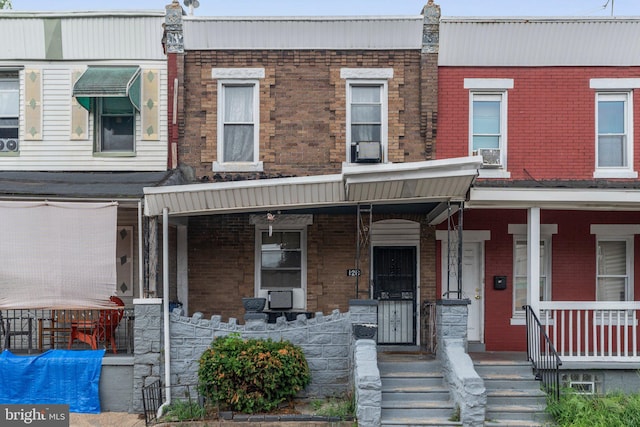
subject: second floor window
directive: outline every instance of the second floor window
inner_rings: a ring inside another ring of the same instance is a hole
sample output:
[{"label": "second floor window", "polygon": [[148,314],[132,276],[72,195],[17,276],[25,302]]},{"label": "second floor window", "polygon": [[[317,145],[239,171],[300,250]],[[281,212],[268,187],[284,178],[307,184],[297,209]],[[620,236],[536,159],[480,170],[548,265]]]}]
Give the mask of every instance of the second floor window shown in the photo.
[{"label": "second floor window", "polygon": [[498,168],[504,167],[505,150],[506,146],[506,105],[505,94],[501,93],[485,93],[471,92],[470,119],[470,128],[471,150],[474,155],[483,155],[483,166]]},{"label": "second floor window", "polygon": [[364,83],[350,83],[348,91],[348,112],[347,116],[350,148],[349,159],[351,163],[360,162],[381,162],[383,153],[383,142],[386,130],[386,96],[385,83]]},{"label": "second floor window", "polygon": [[103,97],[94,99],[95,105],[95,126],[97,151],[105,153],[131,153],[135,151],[135,110],[129,98],[125,97]]},{"label": "second floor window", "polygon": [[597,168],[603,168],[630,169],[632,142],[629,132],[629,95],[626,93],[599,93],[597,96],[597,121],[596,125],[597,131]]},{"label": "second floor window", "polygon": [[258,131],[258,87],[257,82],[238,82],[234,83],[222,83],[221,109],[222,113],[220,118],[222,135],[221,140],[222,146],[219,152],[222,156],[221,162],[226,163],[241,162],[252,163],[257,161]]}]

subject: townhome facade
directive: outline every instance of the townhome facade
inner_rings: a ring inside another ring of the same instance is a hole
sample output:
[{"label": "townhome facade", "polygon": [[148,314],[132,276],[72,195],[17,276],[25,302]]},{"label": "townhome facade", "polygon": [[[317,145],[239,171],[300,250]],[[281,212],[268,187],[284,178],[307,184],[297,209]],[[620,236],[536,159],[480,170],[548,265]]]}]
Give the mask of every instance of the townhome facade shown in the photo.
[{"label": "townhome facade", "polygon": [[184,16],[175,2],[167,7],[166,39],[170,79],[169,93],[176,96],[169,132],[178,136],[175,160],[191,184],[149,189],[145,197],[145,214],[151,217],[165,215],[178,226],[178,297],[186,311],[233,318],[243,317],[242,297],[268,297],[267,312],[290,314],[347,311],[350,299],[380,299],[379,343],[419,345],[422,301],[436,299],[434,228],[450,200],[463,200],[477,172],[478,160],[469,156],[440,162],[432,160],[437,116],[437,38],[439,7],[430,3],[419,16],[397,17],[204,18]]},{"label": "townhome facade", "polygon": [[[638,364],[637,315],[639,309],[637,268],[638,218],[638,153],[635,142],[638,129],[638,79],[640,52],[632,41],[640,25],[636,18],[516,19],[445,19],[441,21],[438,89],[439,113],[436,157],[440,159],[477,154],[483,157],[483,165],[465,206],[463,240],[463,297],[469,298],[469,345],[492,351],[522,351],[526,349],[525,309],[527,305],[539,318],[566,368],[606,369],[617,366],[632,369]],[[439,262],[438,289],[443,289],[448,278],[444,261]],[[438,258],[446,259],[445,230],[439,230]],[[589,376],[589,389],[602,391],[602,377]]]}]

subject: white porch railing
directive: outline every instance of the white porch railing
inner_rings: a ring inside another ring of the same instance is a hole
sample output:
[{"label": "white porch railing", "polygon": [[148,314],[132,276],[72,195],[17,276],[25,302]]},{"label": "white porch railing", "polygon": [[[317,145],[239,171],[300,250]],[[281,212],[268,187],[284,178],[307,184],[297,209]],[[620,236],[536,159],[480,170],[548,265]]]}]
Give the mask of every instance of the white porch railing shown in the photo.
[{"label": "white porch railing", "polygon": [[563,361],[586,362],[640,362],[640,352],[638,348],[638,321],[640,309],[640,302],[545,301],[540,303],[540,320],[558,353]]}]

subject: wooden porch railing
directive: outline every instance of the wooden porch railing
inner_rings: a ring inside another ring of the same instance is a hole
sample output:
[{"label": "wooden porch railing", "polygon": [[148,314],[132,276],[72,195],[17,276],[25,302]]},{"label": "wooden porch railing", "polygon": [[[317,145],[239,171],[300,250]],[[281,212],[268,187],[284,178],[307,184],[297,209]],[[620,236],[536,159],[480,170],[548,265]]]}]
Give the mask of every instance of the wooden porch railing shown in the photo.
[{"label": "wooden porch railing", "polygon": [[547,334],[563,361],[588,362],[640,362],[640,353],[638,349],[638,320],[640,309],[640,302],[545,301],[540,303],[540,320]]}]

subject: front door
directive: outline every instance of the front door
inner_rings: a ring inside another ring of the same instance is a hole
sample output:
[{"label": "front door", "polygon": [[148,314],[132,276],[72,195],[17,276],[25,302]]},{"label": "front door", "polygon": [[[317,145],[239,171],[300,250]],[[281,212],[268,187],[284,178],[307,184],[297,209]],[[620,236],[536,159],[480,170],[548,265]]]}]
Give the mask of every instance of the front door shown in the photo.
[{"label": "front door", "polygon": [[463,246],[462,279],[462,290],[464,298],[468,298],[471,302],[468,309],[467,338],[470,341],[482,342],[483,306],[483,291],[480,259],[481,251],[481,244],[478,242],[465,242]]},{"label": "front door", "polygon": [[373,264],[374,298],[378,300],[378,344],[416,344],[416,278],[416,247],[376,246],[373,249]]}]

